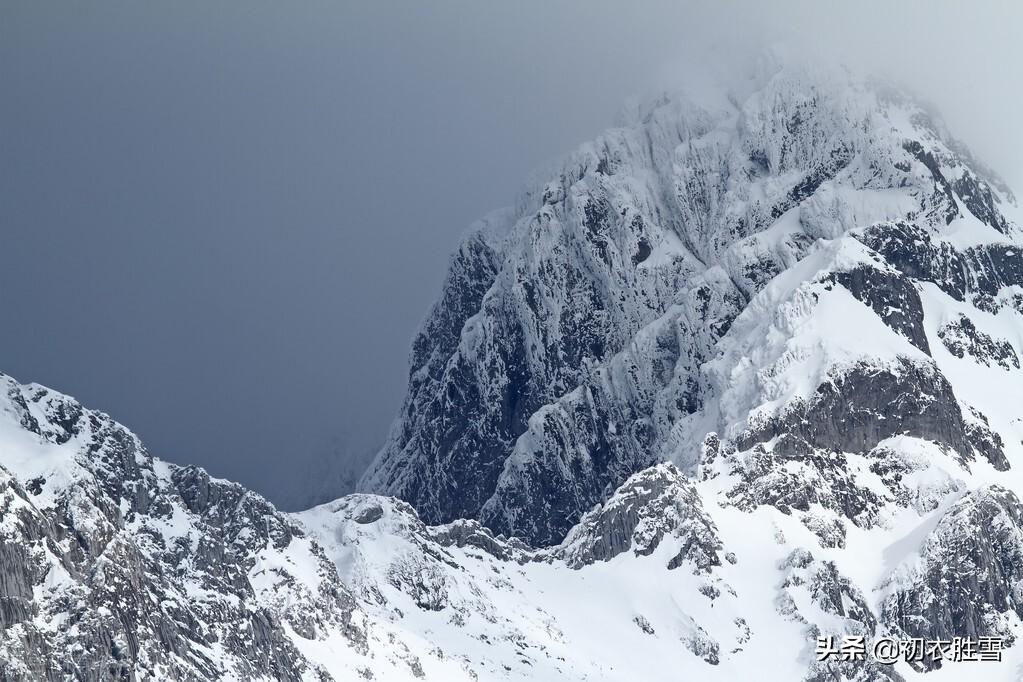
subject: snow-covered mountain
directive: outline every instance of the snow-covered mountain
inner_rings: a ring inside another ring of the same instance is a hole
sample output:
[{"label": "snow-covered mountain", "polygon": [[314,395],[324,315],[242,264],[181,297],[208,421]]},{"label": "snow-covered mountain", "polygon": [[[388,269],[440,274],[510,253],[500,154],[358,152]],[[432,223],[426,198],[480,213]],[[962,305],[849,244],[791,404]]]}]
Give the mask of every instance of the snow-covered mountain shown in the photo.
[{"label": "snow-covered mountain", "polygon": [[[477,680],[776,680],[1019,679],[1023,648],[1015,642],[1023,613],[1023,321],[1023,234],[1014,198],[1005,186],[950,137],[936,117],[896,89],[838,71],[764,61],[752,77],[718,93],[667,95],[631,108],[621,124],[567,158],[556,173],[533,182],[514,207],[493,213],[468,232],[454,257],[440,298],[413,343],[409,394],[387,442],[355,494],[297,514],[285,514],[243,487],[152,458],[131,431],[65,396],[3,377],[0,405],[0,679]],[[817,661],[816,639],[825,635],[910,638],[1000,637],[1006,647],[1000,663]]]},{"label": "snow-covered mountain", "polygon": [[[696,104],[683,98],[661,98],[637,108],[627,126],[611,130],[567,159],[558,176],[529,190],[514,209],[493,214],[464,240],[453,260],[442,297],[414,343],[409,394],[385,447],[361,487],[407,499],[431,523],[476,516],[495,529],[545,545],[560,540],[580,516],[633,473],[661,460],[675,461],[688,475],[696,475],[707,433],[744,448],[786,434],[816,448],[865,453],[886,436],[907,432],[947,444],[972,457],[964,432],[983,428],[966,403],[997,420],[995,432],[1005,435],[1019,431],[963,388],[952,387],[944,356],[950,347],[967,375],[1013,384],[1014,293],[1023,278],[1011,193],[946,134],[940,123],[903,94],[835,72],[780,68],[769,63],[742,87]],[[841,376],[873,395],[856,374],[858,367],[910,367],[920,376],[890,390],[934,394],[934,413],[886,415],[883,401],[854,428],[837,428],[844,415],[825,405],[809,433],[792,433],[785,415],[814,407],[805,402]],[[990,337],[1011,366],[974,370],[973,349]],[[962,333],[956,314],[975,321],[981,337],[956,345]],[[945,330],[931,342],[928,326]]]}]

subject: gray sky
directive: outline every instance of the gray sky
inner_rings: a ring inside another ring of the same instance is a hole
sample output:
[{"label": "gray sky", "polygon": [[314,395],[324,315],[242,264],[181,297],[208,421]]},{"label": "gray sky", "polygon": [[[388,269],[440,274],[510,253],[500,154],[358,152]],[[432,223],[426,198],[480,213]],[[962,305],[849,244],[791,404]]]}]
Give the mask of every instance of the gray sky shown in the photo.
[{"label": "gray sky", "polygon": [[776,40],[880,70],[910,82],[943,110],[951,128],[1017,188],[1023,179],[1023,135],[1019,135],[1023,49],[1013,45],[1022,14],[1012,3],[634,2],[306,2],[43,3],[5,0],[0,12],[0,371],[53,386],[113,415],[140,434],[157,456],[199,464],[287,503],[311,471],[316,478],[346,458],[359,459],[381,441],[404,393],[409,341],[436,294],[456,238],[475,217],[509,202],[530,169],[601,132],[629,95],[686,81],[683,74],[735,61]]}]

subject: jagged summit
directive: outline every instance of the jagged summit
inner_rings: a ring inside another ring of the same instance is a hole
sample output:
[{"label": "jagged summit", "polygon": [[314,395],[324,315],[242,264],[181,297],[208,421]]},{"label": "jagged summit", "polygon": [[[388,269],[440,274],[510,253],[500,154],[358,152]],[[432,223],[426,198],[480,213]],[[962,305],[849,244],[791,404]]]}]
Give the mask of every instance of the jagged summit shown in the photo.
[{"label": "jagged summit", "polygon": [[[384,448],[361,482],[361,488],[406,498],[432,523],[473,516],[493,528],[541,544],[557,543],[588,508],[636,471],[666,459],[695,474],[706,434],[717,433],[729,443],[769,413],[806,399],[825,381],[863,365],[909,362],[928,373],[934,365],[923,319],[922,282],[934,282],[958,300],[989,307],[1005,286],[1020,284],[1015,201],[1004,184],[976,162],[925,109],[897,90],[835,70],[786,66],[769,58],[741,88],[701,99],[664,96],[635,107],[626,122],[570,155],[554,176],[529,188],[514,208],[493,215],[465,238],[453,259],[442,295],[414,342],[408,395]],[[867,450],[885,435],[883,428],[856,443]],[[816,447],[845,446],[820,434]],[[965,447],[957,425],[953,445]],[[914,435],[934,435],[921,426]]]}]

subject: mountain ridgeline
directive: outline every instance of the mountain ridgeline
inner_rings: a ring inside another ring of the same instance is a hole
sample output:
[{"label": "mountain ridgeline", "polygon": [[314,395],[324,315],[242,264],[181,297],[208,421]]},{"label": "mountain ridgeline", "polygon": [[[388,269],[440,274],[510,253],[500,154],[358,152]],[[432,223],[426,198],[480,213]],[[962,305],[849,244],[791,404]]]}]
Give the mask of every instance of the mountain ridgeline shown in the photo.
[{"label": "mountain ridgeline", "polygon": [[[242,486],[155,458],[128,428],[58,392],[0,375],[0,680],[13,682],[199,680],[318,682],[360,680],[665,682],[678,679],[876,682],[931,679],[1016,680],[1023,665],[1023,367],[1023,242],[1017,206],[1010,190],[950,136],[938,118],[897,89],[836,71],[764,61],[751,77],[718,93],[664,96],[630,108],[621,124],[566,158],[557,171],[530,184],[514,206],[489,215],[469,231],[453,256],[441,295],[413,344],[408,395],[384,447],[360,483],[361,492],[289,515]],[[888,664],[872,656],[821,658],[814,649],[819,637],[993,639],[1003,646],[1000,663],[957,662],[935,654]]]}]

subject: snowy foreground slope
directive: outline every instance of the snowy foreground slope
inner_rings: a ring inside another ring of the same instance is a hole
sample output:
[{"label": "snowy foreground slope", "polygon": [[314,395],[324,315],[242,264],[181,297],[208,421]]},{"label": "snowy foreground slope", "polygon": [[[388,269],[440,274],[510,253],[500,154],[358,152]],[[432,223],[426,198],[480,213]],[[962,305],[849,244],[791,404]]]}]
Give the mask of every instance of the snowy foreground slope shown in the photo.
[{"label": "snowy foreground slope", "polygon": [[[10,680],[417,680],[858,679],[970,679],[982,665],[985,679],[1018,679],[1023,647],[1008,647],[1002,663],[957,663],[927,673],[873,662],[816,664],[813,649],[817,633],[999,633],[1014,638],[1019,627],[1023,510],[1013,494],[989,481],[1012,481],[979,460],[965,467],[958,456],[927,440],[890,437],[867,456],[832,455],[825,484],[821,464],[776,463],[765,453],[721,454],[707,478],[695,483],[669,462],[632,476],[606,503],[589,511],[561,544],[539,550],[495,536],[474,520],[427,527],[407,503],[389,497],[355,494],[291,517],[276,511],[259,496],[198,470],[153,459],[129,431],[65,396],[4,377],[0,413],[1,679]],[[832,504],[854,505],[859,520],[844,531]],[[786,490],[784,501],[751,508],[753,497]],[[751,485],[748,471],[778,465]]]},{"label": "snowy foreground slope", "polygon": [[[361,485],[368,492],[288,515],[236,484],[154,459],[128,429],[52,390],[0,378],[0,679],[347,680],[1015,680],[1023,676],[1023,502],[1023,241],[1014,198],[926,112],[897,91],[848,77],[766,64],[752,79],[717,96],[662,98],[636,108],[623,124],[567,159],[556,176],[536,182],[517,205],[483,220],[458,247],[443,292],[414,345],[409,395],[385,447]],[[939,639],[997,636],[1005,646],[1001,662],[816,660],[816,639],[825,635]]]}]

